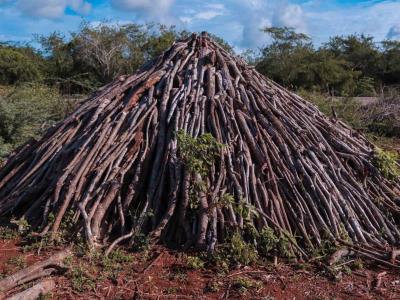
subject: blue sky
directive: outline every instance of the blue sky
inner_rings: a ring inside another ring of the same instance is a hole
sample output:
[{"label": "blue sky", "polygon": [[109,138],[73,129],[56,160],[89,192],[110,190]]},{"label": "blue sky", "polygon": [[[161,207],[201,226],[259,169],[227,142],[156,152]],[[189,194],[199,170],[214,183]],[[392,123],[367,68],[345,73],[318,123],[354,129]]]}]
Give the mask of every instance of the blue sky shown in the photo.
[{"label": "blue sky", "polygon": [[357,33],[363,33],[374,36],[378,41],[386,38],[400,39],[400,0],[377,1],[365,0],[250,0],[93,0],[0,0],[0,41],[31,41],[34,34],[46,34],[53,31],[69,32],[75,30],[84,19],[94,23],[105,19],[123,23],[131,21],[143,23],[149,21],[175,25],[180,29],[195,31],[207,30],[224,38],[238,49],[255,48],[262,46],[267,42],[267,37],[259,29],[266,26],[287,26],[294,27],[297,31],[309,34],[317,44],[327,41],[330,36]]}]

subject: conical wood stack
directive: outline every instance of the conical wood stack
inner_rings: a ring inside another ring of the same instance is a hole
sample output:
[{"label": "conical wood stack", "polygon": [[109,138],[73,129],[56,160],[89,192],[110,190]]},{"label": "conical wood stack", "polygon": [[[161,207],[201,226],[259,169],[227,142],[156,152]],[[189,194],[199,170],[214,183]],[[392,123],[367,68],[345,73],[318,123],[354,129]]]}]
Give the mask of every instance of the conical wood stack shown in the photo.
[{"label": "conical wood stack", "polygon": [[[239,58],[225,51],[204,33],[176,43],[160,57],[134,75],[120,78],[87,100],[70,116],[48,131],[42,139],[26,145],[10,157],[0,172],[0,214],[24,218],[31,224],[31,229],[55,237],[67,213],[72,213],[76,231],[83,231],[88,242],[94,245],[129,242],[138,231],[169,244],[188,247],[194,245],[211,248],[225,239],[229,231],[239,229],[244,231],[250,226],[259,232],[267,226],[290,239],[293,253],[303,257],[321,245],[325,239],[344,240],[383,260],[386,246],[399,244],[399,183],[384,178],[373,164],[374,155],[373,146],[362,136],[338,120],[324,116],[316,107],[261,75]],[[217,154],[203,173],[193,171],[182,157],[178,132],[195,138],[210,134],[223,146],[216,147]],[[245,216],[237,210],[238,206],[247,207],[250,212]],[[192,207],[193,192],[198,202],[196,207]]]}]

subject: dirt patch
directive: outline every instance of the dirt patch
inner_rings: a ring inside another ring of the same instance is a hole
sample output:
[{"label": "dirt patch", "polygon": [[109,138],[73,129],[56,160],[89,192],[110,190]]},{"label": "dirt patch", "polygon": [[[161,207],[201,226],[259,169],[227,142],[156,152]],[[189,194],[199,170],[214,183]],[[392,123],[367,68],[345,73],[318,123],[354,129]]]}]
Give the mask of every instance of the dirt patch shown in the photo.
[{"label": "dirt patch", "polygon": [[[187,255],[159,247],[150,253],[123,254],[124,260],[119,259],[118,266],[112,260],[110,265],[96,262],[102,257],[93,258],[87,256],[77,257],[71,265],[71,273],[56,278],[57,288],[47,299],[334,299],[400,299],[400,275],[392,270],[383,270],[368,266],[355,271],[350,271],[334,278],[317,264],[289,264],[279,263],[275,265],[268,263],[264,265],[249,267],[238,267],[225,273],[211,265],[197,269],[190,268],[187,263]],[[10,260],[21,257],[26,258],[26,265],[45,259],[50,255],[52,251],[44,251],[39,255],[34,252],[23,253],[18,240],[0,241],[0,270],[4,276],[4,270],[9,274],[18,270],[21,266],[10,267]],[[76,275],[76,270],[80,270]]]}]

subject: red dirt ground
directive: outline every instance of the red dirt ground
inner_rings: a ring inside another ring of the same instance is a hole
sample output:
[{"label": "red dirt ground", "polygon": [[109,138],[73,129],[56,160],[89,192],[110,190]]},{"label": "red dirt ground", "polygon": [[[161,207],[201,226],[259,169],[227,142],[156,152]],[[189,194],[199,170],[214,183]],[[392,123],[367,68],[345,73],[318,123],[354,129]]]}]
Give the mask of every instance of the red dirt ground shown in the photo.
[{"label": "red dirt ground", "polygon": [[[45,299],[190,299],[321,299],[400,299],[400,273],[393,270],[385,270],[372,266],[345,274],[339,279],[333,280],[316,265],[303,265],[303,270],[295,269],[300,265],[280,264],[276,266],[271,264],[255,267],[242,267],[232,270],[228,274],[220,272],[211,266],[207,269],[199,270],[193,270],[188,268],[182,254],[159,247],[152,250],[150,257],[146,257],[141,253],[132,254],[133,258],[132,262],[125,263],[123,268],[113,280],[106,277],[102,278],[97,271],[91,272],[91,267],[87,269],[88,276],[93,281],[93,285],[81,292],[74,290],[68,275],[56,277],[57,289]],[[33,252],[23,253],[21,247],[17,241],[0,241],[0,274],[7,275],[11,274],[23,266],[15,266],[15,258],[24,257],[25,265],[30,265],[37,261],[46,259],[54,251],[44,251],[39,255]],[[244,287],[239,282],[251,282],[250,286]],[[73,264],[81,264],[78,258]],[[382,280],[377,280],[379,273]]]}]

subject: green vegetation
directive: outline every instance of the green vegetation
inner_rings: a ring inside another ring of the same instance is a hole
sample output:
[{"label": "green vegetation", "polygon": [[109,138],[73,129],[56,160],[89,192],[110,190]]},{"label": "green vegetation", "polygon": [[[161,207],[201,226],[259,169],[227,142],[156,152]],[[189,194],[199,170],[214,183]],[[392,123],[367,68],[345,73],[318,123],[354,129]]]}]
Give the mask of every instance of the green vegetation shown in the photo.
[{"label": "green vegetation", "polygon": [[18,231],[14,229],[7,226],[0,226],[0,240],[11,240],[16,238],[19,236]]},{"label": "green vegetation", "polygon": [[250,279],[246,277],[237,277],[239,278],[235,278],[233,282],[233,287],[239,291],[241,293],[245,293],[250,289],[252,289],[257,288],[261,286],[261,283],[252,279]]},{"label": "green vegetation", "polygon": [[179,157],[181,161],[190,173],[191,174],[199,176],[189,188],[189,209],[193,212],[197,210],[200,204],[199,194],[200,192],[207,193],[209,189],[206,182],[202,178],[206,177],[210,171],[211,167],[217,158],[219,157],[220,151],[223,147],[212,135],[208,133],[195,138],[186,133],[182,130],[177,132],[177,137],[179,153]]},{"label": "green vegetation", "polygon": [[194,256],[189,256],[187,257],[186,258],[186,263],[188,268],[195,270],[199,270],[204,268],[205,264],[205,263],[200,257]]},{"label": "green vegetation", "polygon": [[280,241],[279,238],[275,233],[273,229],[269,227],[265,227],[260,233],[260,235],[258,247],[259,253],[263,256],[267,257],[265,256],[271,255],[272,251],[276,250]]},{"label": "green vegetation", "polygon": [[259,257],[255,246],[252,244],[245,241],[239,232],[234,232],[231,236],[226,238],[226,242],[218,246],[216,250],[209,259],[211,262],[216,264],[219,270],[224,271],[228,271],[231,265],[239,264],[246,265],[250,265],[257,262]]},{"label": "green vegetation", "polygon": [[69,278],[73,289],[78,292],[82,292],[93,289],[95,286],[95,281],[93,277],[88,274],[88,272],[83,265],[79,265],[72,268],[68,274],[68,278]]},{"label": "green vegetation", "polygon": [[185,133],[184,131],[180,130],[177,134],[178,145],[180,153],[180,157],[185,165],[189,171],[205,176],[208,172],[213,163],[219,156],[219,152],[223,145],[218,142],[212,135],[208,133],[195,138]]},{"label": "green vegetation", "polygon": [[374,161],[375,166],[379,169],[383,176],[390,180],[394,180],[400,177],[400,170],[398,162],[399,158],[400,159],[397,153],[392,152],[388,151],[385,151],[379,148],[376,148],[375,152]]},{"label": "green vegetation", "polygon": [[61,97],[56,89],[40,84],[25,84],[12,89],[4,96],[0,96],[0,159],[9,153],[9,151],[32,138],[38,138],[43,134],[44,130],[55,124],[59,120],[71,111],[71,105]]},{"label": "green vegetation", "polygon": [[0,84],[5,85],[17,84],[23,82],[39,81],[42,77],[42,72],[43,60],[33,49],[28,46],[17,46],[0,44]]},{"label": "green vegetation", "polygon": [[102,250],[91,250],[87,249],[84,253],[76,253],[77,256],[69,256],[64,262],[70,269],[67,275],[70,280],[73,289],[78,292],[82,292],[93,289],[98,281],[102,281],[108,279],[115,281],[117,280],[119,274],[128,267],[133,260],[133,256],[126,252],[120,249],[116,249],[107,256],[106,256]]},{"label": "green vegetation", "polygon": [[263,30],[272,38],[272,42],[261,50],[261,53],[250,58],[260,72],[268,76],[279,83],[294,90],[304,89],[334,96],[374,96],[386,86],[400,83],[400,41],[387,40],[377,44],[371,36],[360,35],[338,36],[332,37],[328,42],[316,49],[310,37],[304,34],[295,32],[293,28],[284,28],[268,27]]},{"label": "green vegetation", "polygon": [[7,260],[7,265],[20,269],[22,269],[26,267],[27,261],[26,263],[26,258],[23,256],[14,256],[16,257],[11,257],[11,258]]}]

